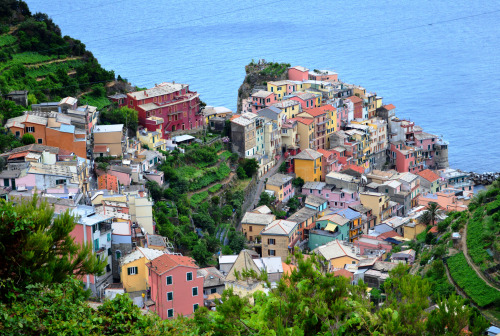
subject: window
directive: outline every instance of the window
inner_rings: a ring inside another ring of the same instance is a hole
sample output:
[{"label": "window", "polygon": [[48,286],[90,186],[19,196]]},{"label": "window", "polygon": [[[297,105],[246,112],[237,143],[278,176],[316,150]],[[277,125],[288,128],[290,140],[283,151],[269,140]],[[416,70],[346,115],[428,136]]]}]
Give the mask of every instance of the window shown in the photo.
[{"label": "window", "polygon": [[276,254],[275,255],[275,250],[268,250],[268,255],[271,256],[275,256]]},{"label": "window", "polygon": [[173,283],[173,279],[172,276],[167,276],[166,279],[166,283],[167,285],[171,285]]},{"label": "window", "polygon": [[121,250],[120,252],[119,250],[115,252],[116,259],[120,259],[121,257]]},{"label": "window", "polygon": [[194,304],[193,307],[193,312],[195,312],[198,308],[199,305],[198,304]]},{"label": "window", "polygon": [[211,288],[210,291],[211,294],[217,293],[215,292],[217,291],[216,288]]},{"label": "window", "polygon": [[172,309],[168,309],[167,312],[167,317],[170,318],[174,316],[174,310]]},{"label": "window", "polygon": [[38,144],[42,144],[43,143],[43,139],[38,138],[40,139],[38,139]]},{"label": "window", "polygon": [[173,292],[167,292],[167,301],[172,301],[173,299]]},{"label": "window", "polygon": [[34,133],[35,131],[35,127],[26,127],[26,132]]},{"label": "window", "polygon": [[95,239],[94,242],[94,251],[98,251],[99,249],[99,239]]},{"label": "window", "polygon": [[9,187],[9,179],[4,179],[4,187]]},{"label": "window", "polygon": [[193,287],[192,290],[192,296],[198,296],[198,287]]},{"label": "window", "polygon": [[20,137],[20,132],[18,131],[16,131],[15,135],[16,137]]},{"label": "window", "polygon": [[138,267],[128,267],[127,270],[127,274],[130,275],[134,275],[138,274]]},{"label": "window", "polygon": [[252,226],[249,226],[249,232],[252,232]]},{"label": "window", "polygon": [[108,242],[111,241],[111,233],[107,233],[107,240]]},{"label": "window", "polygon": [[193,277],[192,272],[188,272],[186,275],[187,282],[188,281],[192,281],[193,279]]},{"label": "window", "polygon": [[275,239],[268,239],[268,244],[271,245],[275,245]]},{"label": "window", "polygon": [[56,185],[60,185],[65,184],[66,180],[64,179],[57,179],[56,181]]}]

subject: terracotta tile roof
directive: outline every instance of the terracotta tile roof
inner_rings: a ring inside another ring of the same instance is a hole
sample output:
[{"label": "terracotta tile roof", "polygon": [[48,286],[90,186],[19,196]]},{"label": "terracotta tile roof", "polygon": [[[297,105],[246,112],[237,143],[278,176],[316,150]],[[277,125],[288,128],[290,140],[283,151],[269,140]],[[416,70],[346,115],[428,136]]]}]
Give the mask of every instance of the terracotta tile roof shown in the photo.
[{"label": "terracotta tile roof", "polygon": [[338,269],[340,270],[335,270],[333,273],[335,277],[340,276],[346,277],[347,278],[351,280],[353,280],[353,273],[350,272],[344,269]]},{"label": "terracotta tile roof", "polygon": [[320,153],[325,157],[330,157],[328,156],[333,155],[333,151],[332,153],[331,151],[319,148],[320,149],[315,150]]},{"label": "terracotta tile roof", "polygon": [[147,265],[151,270],[160,275],[178,266],[185,266],[194,268],[198,269],[198,267],[193,259],[189,257],[176,255],[165,254],[156,258],[147,264]]},{"label": "terracotta tile roof", "polygon": [[319,108],[319,109],[323,109],[325,111],[332,111],[337,109],[333,106],[329,104],[325,104],[327,105],[324,105],[320,107]]},{"label": "terracotta tile roof", "polygon": [[392,231],[388,231],[383,233],[378,236],[379,237],[384,239],[389,238],[397,237],[397,236],[401,237],[400,235],[393,230]]},{"label": "terracotta tile roof", "polygon": [[359,97],[355,96],[351,96],[346,98],[350,100],[354,103],[360,103],[364,101]]},{"label": "terracotta tile roof", "polygon": [[58,155],[61,156],[69,156],[73,154],[73,152],[65,149],[60,148],[59,151]]},{"label": "terracotta tile roof", "polygon": [[94,151],[96,153],[106,153],[108,148],[107,147],[106,145],[96,145],[95,144],[93,152]]},{"label": "terracotta tile roof", "polygon": [[323,109],[320,107],[316,107],[314,108],[310,108],[305,110],[304,113],[309,113],[307,114],[314,116],[312,117],[316,117],[326,113],[327,111]]},{"label": "terracotta tile roof", "polygon": [[428,232],[434,233],[438,233],[438,229],[437,226],[433,226]]},{"label": "terracotta tile roof", "polygon": [[304,118],[300,117],[296,117],[298,118],[293,118],[288,120],[292,120],[300,122],[304,124],[309,125],[315,121],[312,119]]},{"label": "terracotta tile roof", "polygon": [[283,262],[282,261],[283,274],[291,275],[292,271],[297,269],[297,267],[296,266],[291,264],[289,265]]},{"label": "terracotta tile roof", "polygon": [[353,164],[348,164],[344,166],[341,171],[346,171],[344,170],[350,169],[359,173],[362,174],[364,173],[364,169],[361,167],[357,165]]},{"label": "terracotta tile roof", "polygon": [[396,108],[395,107],[393,104],[390,104],[382,106],[387,110],[391,110]]},{"label": "terracotta tile roof", "polygon": [[439,176],[435,173],[432,171],[428,169],[426,169],[416,174],[430,182],[433,182],[439,179]]}]

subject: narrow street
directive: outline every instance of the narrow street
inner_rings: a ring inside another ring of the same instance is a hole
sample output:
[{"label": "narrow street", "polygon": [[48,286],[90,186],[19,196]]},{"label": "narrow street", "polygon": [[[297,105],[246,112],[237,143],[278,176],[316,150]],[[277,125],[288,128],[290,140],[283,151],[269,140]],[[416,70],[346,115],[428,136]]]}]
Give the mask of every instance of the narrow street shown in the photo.
[{"label": "narrow street", "polygon": [[280,166],[284,161],[284,156],[282,156],[275,166],[270,169],[267,173],[263,175],[257,185],[256,191],[253,202],[249,205],[248,211],[251,211],[256,205],[259,201],[260,197],[261,192],[262,193],[264,186],[265,180],[276,173],[278,170]]}]

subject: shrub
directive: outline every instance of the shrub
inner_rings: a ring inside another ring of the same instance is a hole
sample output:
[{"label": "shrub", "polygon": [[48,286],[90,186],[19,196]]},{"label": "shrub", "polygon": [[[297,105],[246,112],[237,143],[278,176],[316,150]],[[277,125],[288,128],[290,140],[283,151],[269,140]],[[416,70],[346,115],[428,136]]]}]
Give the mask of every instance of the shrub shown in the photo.
[{"label": "shrub", "polygon": [[209,188],[208,191],[211,193],[215,193],[221,189],[222,188],[222,184],[218,183],[220,184],[217,184]]},{"label": "shrub", "polygon": [[207,198],[208,198],[208,191],[203,191],[203,192],[192,195],[190,202],[192,207],[196,207],[203,201]]},{"label": "shrub", "polygon": [[28,133],[25,133],[22,137],[21,142],[25,145],[34,144],[36,142],[35,138],[32,134]]}]

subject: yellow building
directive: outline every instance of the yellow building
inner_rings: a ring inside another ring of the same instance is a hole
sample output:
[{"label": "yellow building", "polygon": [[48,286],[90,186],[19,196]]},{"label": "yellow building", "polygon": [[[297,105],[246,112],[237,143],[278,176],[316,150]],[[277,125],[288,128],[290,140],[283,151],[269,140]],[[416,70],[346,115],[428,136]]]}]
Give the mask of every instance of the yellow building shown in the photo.
[{"label": "yellow building", "polygon": [[297,121],[297,132],[299,136],[299,146],[301,150],[310,149],[313,145],[315,137],[315,127],[313,119],[303,118],[294,118],[295,121]]},{"label": "yellow building", "polygon": [[140,141],[142,145],[146,145],[150,150],[161,150],[166,151],[166,143],[162,138],[161,136],[162,132],[162,128],[160,124],[160,127],[155,132],[147,131],[146,129],[142,129],[137,131],[137,137],[139,141]]},{"label": "yellow building", "polygon": [[229,119],[233,114],[233,111],[228,108],[222,106],[216,107],[210,106],[206,106],[203,111],[203,113],[206,119],[206,125],[208,125],[211,118],[218,117]]},{"label": "yellow building", "polygon": [[128,293],[142,291],[146,291],[149,286],[149,272],[146,265],[147,263],[164,254],[164,252],[153,249],[138,247],[136,250],[125,256],[120,259],[120,274],[124,289]]},{"label": "yellow building", "polygon": [[356,247],[351,247],[346,244],[345,246],[343,242],[338,240],[334,240],[313,250],[314,253],[321,255],[327,260],[329,266],[327,271],[332,272],[339,269],[344,269],[346,265],[357,264],[361,258],[357,256],[355,251]]},{"label": "yellow building", "polygon": [[293,177],[288,175],[280,174],[282,173],[277,173],[269,178],[266,183],[266,189],[274,192],[277,201],[285,203],[294,195],[294,188],[292,187],[292,183]]},{"label": "yellow building", "polygon": [[286,97],[287,93],[290,93],[296,91],[296,85],[294,82],[286,80],[281,80],[283,81],[273,81],[267,82],[267,91],[275,93],[276,95],[277,100],[281,101],[285,95]]},{"label": "yellow building", "polygon": [[286,115],[287,119],[295,118],[295,116],[299,114],[302,111],[300,103],[298,101],[294,100],[286,99],[288,100],[283,100],[280,102],[273,104],[272,106],[276,107],[282,110],[285,115]]},{"label": "yellow building", "polygon": [[375,192],[363,192],[359,193],[361,204],[365,207],[372,209],[372,214],[376,217],[375,221],[375,225],[386,219],[388,215],[387,214],[389,207],[389,202],[390,198],[386,194]]},{"label": "yellow building", "polygon": [[301,177],[305,182],[321,181],[322,171],[322,154],[314,150],[310,149],[304,149],[300,153],[293,157],[294,161],[295,173],[297,177]]},{"label": "yellow building", "polygon": [[425,231],[426,227],[426,225],[417,221],[412,221],[404,226],[404,238],[406,239],[415,240],[418,234],[422,233],[421,232]]}]

